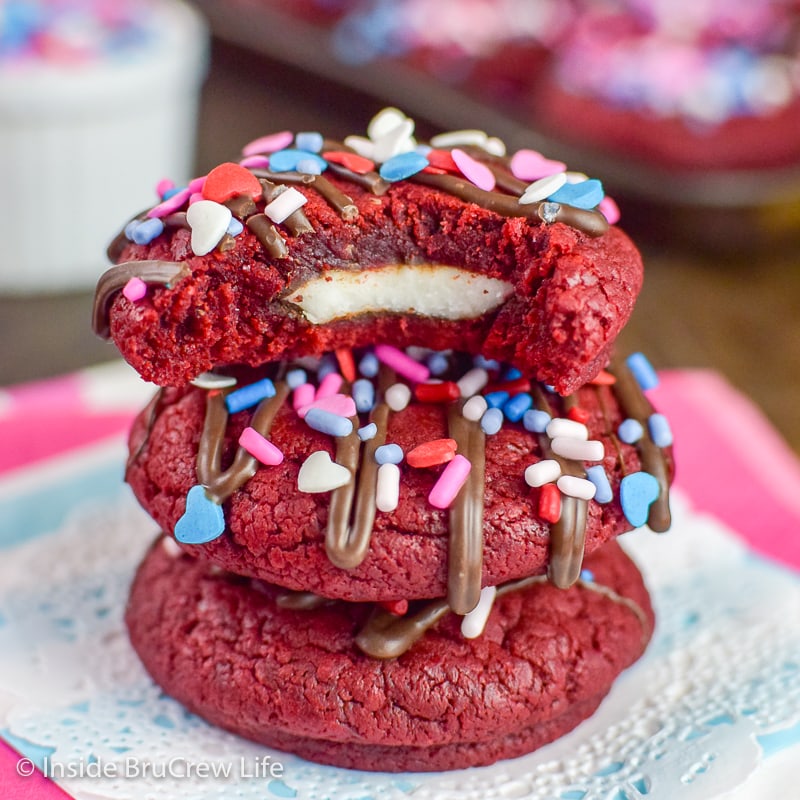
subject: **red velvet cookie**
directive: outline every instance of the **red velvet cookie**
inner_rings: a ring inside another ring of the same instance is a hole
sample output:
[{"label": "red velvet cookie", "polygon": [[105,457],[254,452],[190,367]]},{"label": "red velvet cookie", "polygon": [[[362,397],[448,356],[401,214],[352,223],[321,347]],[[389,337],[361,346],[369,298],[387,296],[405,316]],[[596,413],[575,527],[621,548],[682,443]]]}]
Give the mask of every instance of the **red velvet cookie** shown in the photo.
[{"label": "red velvet cookie", "polygon": [[241,162],[221,165],[130,222],[108,251],[115,263],[98,283],[94,319],[95,331],[112,338],[124,356],[148,381],[179,387],[209,369],[241,364],[252,366],[380,341],[400,347],[419,345],[454,348],[506,361],[567,393],[595,376],[607,361],[613,341],[629,317],[642,282],[642,263],[637,250],[621,230],[610,226],[600,207],[609,213],[600,182],[553,171],[564,167],[526,150],[506,158],[501,142],[472,132],[434,141],[434,149],[419,151],[413,135],[413,122],[389,109],[370,123],[369,138],[349,137],[345,143],[326,141],[317,133],[267,137],[246,147]]},{"label": "red velvet cookie", "polygon": [[[325,763],[370,770],[427,771],[483,765],[529,752],[567,732],[593,712],[619,673],[641,655],[652,633],[653,618],[648,596],[636,567],[613,542],[586,560],[590,573],[569,590],[559,590],[540,578],[498,591],[482,632],[473,638],[463,636],[460,619],[441,602],[410,609],[404,618],[365,605],[335,601],[305,611],[287,607],[295,598],[275,587],[220,572],[206,563],[178,553],[171,541],[161,538],[143,562],[134,581],[126,617],[133,645],[156,682],[169,694],[206,720],[250,739]],[[397,657],[376,659],[361,650],[401,639],[415,642]]]},{"label": "red velvet cookie", "polygon": [[[389,601],[446,596],[460,614],[475,607],[482,587],[546,572],[557,586],[568,587],[578,579],[582,558],[613,537],[647,521],[655,531],[669,527],[668,489],[672,474],[669,430],[662,416],[655,414],[639,383],[648,384],[641,356],[614,362],[598,381],[565,398],[503,366],[452,354],[414,352],[416,358],[384,346],[356,353],[359,371],[351,385],[325,358],[318,366],[274,365],[270,376],[240,372],[237,387],[164,389],[138,418],[131,433],[127,479],[144,508],[191,553],[232,572],[332,598]],[[438,374],[435,380],[425,378],[429,363]],[[220,374],[205,377],[214,384],[224,380]],[[401,377],[388,364],[416,378]]]}]

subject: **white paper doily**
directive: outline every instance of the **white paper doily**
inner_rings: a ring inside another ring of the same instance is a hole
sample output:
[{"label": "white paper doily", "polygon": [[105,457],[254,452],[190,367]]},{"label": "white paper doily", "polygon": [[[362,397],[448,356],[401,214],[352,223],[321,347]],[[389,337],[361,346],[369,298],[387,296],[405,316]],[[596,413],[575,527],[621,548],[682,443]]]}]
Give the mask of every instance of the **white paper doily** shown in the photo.
[{"label": "white paper doily", "polygon": [[644,658],[622,676],[597,713],[569,735],[533,754],[485,768],[438,774],[379,774],[324,767],[250,743],[210,727],[164,695],[150,681],[128,643],[122,621],[129,581],[156,529],[123,486],[106,478],[120,469],[123,451],[114,449],[51,476],[40,486],[33,481],[20,493],[0,484],[0,513],[13,502],[12,526],[24,524],[26,507],[51,502],[61,484],[70,483],[63,521],[52,529],[0,531],[0,734],[77,798],[185,798],[193,800],[294,798],[351,800],[528,798],[535,800],[705,800],[718,797],[757,798],[751,788],[759,773],[800,750],[800,579],[752,555],[712,518],[695,514],[679,496],[674,500],[675,524],[670,534],[656,536],[644,530],[625,537],[624,543],[644,571],[659,618],[655,637]]}]

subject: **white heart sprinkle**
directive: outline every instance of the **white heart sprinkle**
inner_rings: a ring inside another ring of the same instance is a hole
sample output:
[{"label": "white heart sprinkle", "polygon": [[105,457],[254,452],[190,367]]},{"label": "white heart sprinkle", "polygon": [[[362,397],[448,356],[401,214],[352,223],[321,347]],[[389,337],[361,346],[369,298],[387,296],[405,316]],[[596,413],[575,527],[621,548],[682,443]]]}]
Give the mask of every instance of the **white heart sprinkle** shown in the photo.
[{"label": "white heart sprinkle", "polygon": [[320,493],[333,490],[349,483],[352,477],[349,468],[332,461],[330,455],[327,451],[315,451],[305,461],[300,468],[298,476],[298,490],[307,493]]},{"label": "white heart sprinkle", "polygon": [[537,180],[530,184],[519,199],[519,204],[526,204],[538,202],[544,200],[566,184],[567,180],[566,173],[560,172]]},{"label": "white heart sprinkle", "polygon": [[212,251],[221,240],[225,234],[232,218],[231,210],[224,206],[211,200],[199,200],[189,206],[186,215],[187,222],[191,229],[191,246],[195,255],[202,256]]},{"label": "white heart sprinkle", "polygon": [[402,111],[394,107],[385,107],[374,116],[367,126],[367,136],[374,141],[382,137],[409,119]]}]

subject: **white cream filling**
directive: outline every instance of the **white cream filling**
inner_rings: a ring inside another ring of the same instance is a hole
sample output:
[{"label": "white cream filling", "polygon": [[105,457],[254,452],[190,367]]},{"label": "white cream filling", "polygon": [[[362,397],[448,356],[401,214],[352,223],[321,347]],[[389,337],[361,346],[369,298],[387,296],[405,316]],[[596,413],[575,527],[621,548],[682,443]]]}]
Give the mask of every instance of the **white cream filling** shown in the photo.
[{"label": "white cream filling", "polygon": [[283,300],[300,308],[308,320],[315,324],[324,324],[335,320],[372,312],[388,312],[419,315],[449,320],[472,319],[498,308],[511,294],[514,288],[510,283],[453,267],[426,264],[414,265],[399,264],[357,271],[343,270],[330,270],[295,289]]}]

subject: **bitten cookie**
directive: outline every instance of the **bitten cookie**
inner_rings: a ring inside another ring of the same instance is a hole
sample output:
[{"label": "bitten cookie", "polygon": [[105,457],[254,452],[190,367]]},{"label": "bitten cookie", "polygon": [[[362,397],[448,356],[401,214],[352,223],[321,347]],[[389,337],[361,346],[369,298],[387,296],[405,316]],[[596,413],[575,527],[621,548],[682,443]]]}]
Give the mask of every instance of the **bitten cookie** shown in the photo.
[{"label": "bitten cookie", "polygon": [[281,134],[256,140],[244,149],[241,161],[222,164],[186,187],[162,189],[162,201],[130,222],[108,251],[114,265],[99,281],[94,312],[94,330],[113,339],[123,356],[147,379],[162,385],[180,386],[208,370],[242,363],[252,366],[380,341],[402,348],[418,345],[458,349],[507,361],[565,393],[595,376],[608,359],[613,342],[630,315],[642,281],[642,261],[631,241],[600,212],[616,216],[599,183],[529,150],[505,157],[503,144],[473,130],[434,137],[431,148],[420,149],[413,135],[414,123],[393,108],[373,119],[366,137],[348,137],[344,143],[325,140],[318,134]]},{"label": "bitten cookie", "polygon": [[[613,541],[586,560],[589,571],[571,590],[559,590],[540,577],[499,589],[482,633],[467,639],[460,630],[461,620],[439,603],[411,607],[405,617],[396,617],[369,605],[334,601],[306,610],[293,609],[291,594],[264,583],[226,574],[180,552],[170,540],[160,539],[141,565],[133,585],[126,616],[132,642],[149,672],[167,693],[210,722],[258,742],[325,763],[368,770],[429,771],[481,765],[527,753],[567,732],[594,711],[618,674],[641,655],[652,633],[653,618],[648,596],[636,567]],[[411,628],[417,639],[399,656],[381,659],[366,655],[360,647],[404,637]]]},{"label": "bitten cookie", "polygon": [[640,355],[614,362],[595,382],[564,398],[508,367],[458,354],[418,351],[416,357],[380,344],[355,354],[350,382],[337,370],[335,359],[273,366],[269,373],[207,374],[203,388],[163,389],[136,421],[131,434],[127,479],[146,511],[191,553],[232,572],[338,599],[391,601],[446,596],[460,614],[477,605],[481,587],[545,572],[558,587],[566,588],[578,580],[583,556],[617,535],[646,522],[659,532],[669,527],[668,487],[672,477],[671,436],[666,420],[654,412],[641,387],[651,374]]}]

